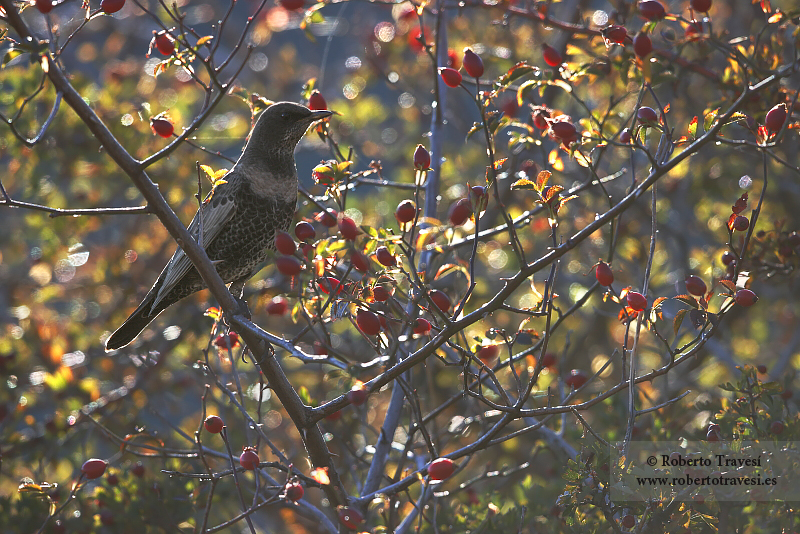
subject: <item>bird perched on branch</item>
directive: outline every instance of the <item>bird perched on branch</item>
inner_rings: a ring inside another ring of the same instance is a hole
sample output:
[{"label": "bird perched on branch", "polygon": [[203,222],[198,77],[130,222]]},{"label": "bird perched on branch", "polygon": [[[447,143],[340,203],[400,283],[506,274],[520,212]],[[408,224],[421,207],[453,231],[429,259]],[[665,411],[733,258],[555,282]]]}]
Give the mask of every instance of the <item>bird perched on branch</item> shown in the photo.
[{"label": "bird perched on branch", "polygon": [[[296,103],[280,102],[270,106],[260,115],[236,164],[206,198],[188,228],[193,237],[203,246],[223,281],[230,284],[230,292],[239,299],[245,284],[274,247],[275,233],[287,230],[293,217],[297,198],[298,182],[294,156],[296,145],[312,123],[330,116],[332,112],[325,110],[313,111]],[[185,252],[179,247],[139,306],[121,326],[106,340],[105,347],[107,351],[119,349],[132,342],[159,313],[177,301],[207,287]]]}]

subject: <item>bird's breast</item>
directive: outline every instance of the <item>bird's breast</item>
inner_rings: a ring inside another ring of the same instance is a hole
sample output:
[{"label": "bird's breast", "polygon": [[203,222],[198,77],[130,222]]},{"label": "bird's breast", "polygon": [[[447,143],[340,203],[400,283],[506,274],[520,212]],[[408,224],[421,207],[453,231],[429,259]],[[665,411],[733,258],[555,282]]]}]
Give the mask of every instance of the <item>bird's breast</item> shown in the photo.
[{"label": "bird's breast", "polygon": [[296,172],[293,166],[289,169],[275,172],[254,166],[248,166],[240,169],[240,174],[245,180],[253,194],[262,198],[269,198],[277,202],[292,203],[296,201],[298,182]]}]

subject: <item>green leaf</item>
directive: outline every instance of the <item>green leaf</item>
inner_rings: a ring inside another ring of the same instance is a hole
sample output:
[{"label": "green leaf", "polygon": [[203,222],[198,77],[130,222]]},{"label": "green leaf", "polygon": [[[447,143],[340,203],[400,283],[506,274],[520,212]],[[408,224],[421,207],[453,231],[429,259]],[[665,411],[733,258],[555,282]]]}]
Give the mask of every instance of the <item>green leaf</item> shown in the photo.
[{"label": "green leaf", "polygon": [[677,313],[673,321],[673,330],[675,335],[677,335],[684,318],[686,314],[690,310],[684,309],[680,309]]},{"label": "green leaf", "polygon": [[693,140],[696,139],[696,135],[698,122],[698,117],[694,116],[692,120],[690,122],[688,127],[688,131],[690,136]]},{"label": "green leaf", "polygon": [[478,122],[474,122],[473,125],[468,132],[466,138],[467,140],[471,138],[471,136],[480,131],[483,130],[483,124]]},{"label": "green leaf", "polygon": [[538,73],[539,71],[538,67],[533,67],[524,62],[520,62],[509,69],[506,74],[502,75],[498,80],[498,84],[502,87],[507,87],[514,81],[530,73]]},{"label": "green leaf", "polygon": [[716,108],[716,109],[708,113],[704,117],[704,131],[709,131],[709,130],[715,122],[720,109],[721,108]]},{"label": "green leaf", "polygon": [[690,306],[695,309],[700,308],[695,298],[689,295],[679,295],[673,298]]},{"label": "green leaf", "polygon": [[517,90],[517,103],[520,107],[524,104],[527,96],[540,82],[536,80],[529,80],[520,85],[520,86]]},{"label": "green leaf", "polygon": [[5,68],[6,65],[14,59],[24,53],[23,51],[17,48],[11,48],[5,54],[1,65],[0,63],[0,68]]},{"label": "green leaf", "polygon": [[536,185],[537,184],[526,178],[521,178],[512,184],[510,187],[513,190],[517,189],[530,190],[538,191]]}]

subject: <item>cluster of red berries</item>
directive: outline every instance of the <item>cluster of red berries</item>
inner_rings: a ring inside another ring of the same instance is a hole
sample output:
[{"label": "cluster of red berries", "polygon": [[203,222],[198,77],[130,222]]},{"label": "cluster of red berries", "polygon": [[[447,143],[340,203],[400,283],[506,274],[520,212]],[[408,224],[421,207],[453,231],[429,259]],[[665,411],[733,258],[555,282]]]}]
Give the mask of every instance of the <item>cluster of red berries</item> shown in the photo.
[{"label": "cluster of red berries", "polygon": [[[473,51],[469,48],[465,48],[461,61],[461,65],[469,76],[478,79],[484,74],[484,66],[480,57]],[[458,60],[454,59],[447,62],[453,66],[439,67],[439,73],[443,81],[448,87],[455,88],[460,86],[463,80],[462,74],[455,68]]]}]

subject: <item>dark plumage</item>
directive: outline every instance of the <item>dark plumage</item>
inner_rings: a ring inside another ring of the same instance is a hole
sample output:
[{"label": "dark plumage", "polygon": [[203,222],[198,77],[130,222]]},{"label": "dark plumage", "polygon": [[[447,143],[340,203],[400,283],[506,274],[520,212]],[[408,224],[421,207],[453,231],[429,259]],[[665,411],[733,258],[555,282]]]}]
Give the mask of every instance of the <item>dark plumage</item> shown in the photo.
[{"label": "dark plumage", "polygon": [[[234,166],[223,178],[227,183],[220,184],[206,198],[201,209],[194,217],[188,229],[205,249],[210,259],[216,262],[217,271],[236,297],[240,297],[245,284],[274,247],[275,234],[288,228],[294,215],[297,193],[297,176],[294,157],[296,145],[312,123],[332,115],[330,111],[312,111],[298,104],[282,102],[268,107],[259,117],[242,154]],[[179,300],[206,287],[200,276],[182,249],[178,248],[142,302],[126,321],[107,339],[105,346],[107,351],[119,349],[130,343],[163,310]],[[202,240],[198,237],[202,226]]]}]

